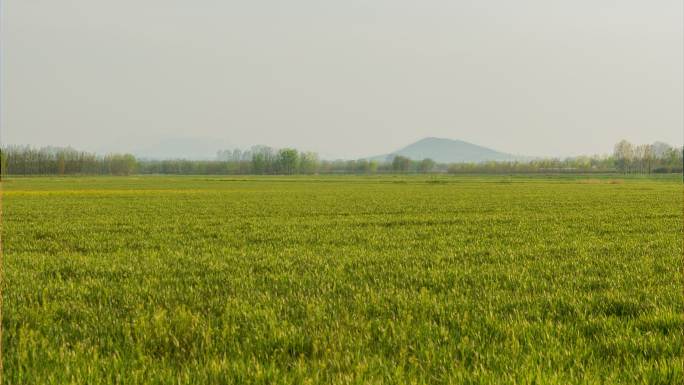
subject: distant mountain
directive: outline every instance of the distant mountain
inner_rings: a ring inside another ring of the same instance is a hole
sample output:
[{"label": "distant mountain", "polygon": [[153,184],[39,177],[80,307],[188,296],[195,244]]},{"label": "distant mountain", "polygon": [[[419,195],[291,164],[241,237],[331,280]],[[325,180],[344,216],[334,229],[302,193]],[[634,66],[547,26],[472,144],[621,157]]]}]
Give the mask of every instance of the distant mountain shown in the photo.
[{"label": "distant mountain", "polygon": [[156,160],[171,159],[206,160],[215,160],[219,150],[231,149],[237,146],[226,140],[214,138],[196,137],[166,137],[162,138],[148,137],[138,137],[131,139],[123,137],[113,140],[103,145],[88,150],[101,154],[114,153],[130,153],[141,159],[152,159]]},{"label": "distant mountain", "polygon": [[181,158],[195,160],[211,160],[216,159],[217,151],[232,147],[225,141],[213,138],[193,137],[187,138],[167,138],[139,147],[132,152],[136,155],[143,158],[162,159],[176,159]]},{"label": "distant mountain", "polygon": [[397,151],[388,154],[369,158],[374,160],[383,161],[391,160],[395,156],[403,156],[415,160],[420,160],[429,158],[439,163],[476,163],[490,161],[509,161],[521,159],[522,157],[500,152],[464,141],[431,137],[422,139]]}]

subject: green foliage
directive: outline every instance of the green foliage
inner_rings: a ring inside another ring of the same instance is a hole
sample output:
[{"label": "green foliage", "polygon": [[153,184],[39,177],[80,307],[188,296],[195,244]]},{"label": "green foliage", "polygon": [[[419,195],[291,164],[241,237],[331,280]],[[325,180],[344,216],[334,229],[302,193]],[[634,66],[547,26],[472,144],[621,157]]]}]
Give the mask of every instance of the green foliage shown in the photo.
[{"label": "green foliage", "polygon": [[114,154],[105,156],[104,160],[108,167],[109,174],[114,175],[122,176],[123,175],[130,175],[134,173],[136,169],[137,163],[135,158],[133,155],[127,154],[122,155],[118,154]]},{"label": "green foliage", "polygon": [[427,158],[421,161],[418,166],[418,171],[423,173],[427,173],[433,171],[436,165],[436,162],[431,159]]},{"label": "green foliage", "polygon": [[401,156],[394,156],[392,162],[392,170],[395,172],[403,173],[409,171],[409,170],[411,163],[411,159]]},{"label": "green foliage", "polygon": [[291,175],[299,171],[299,155],[298,151],[294,149],[286,148],[278,151],[277,164],[278,165],[277,170],[279,174]]},{"label": "green foliage", "polygon": [[21,178],[4,181],[3,351],[5,384],[331,384],[608,384],[612,383],[683,384],[684,337],[682,263],[682,185],[675,179],[625,179],[473,177],[325,177],[276,178],[141,177],[129,178]]}]

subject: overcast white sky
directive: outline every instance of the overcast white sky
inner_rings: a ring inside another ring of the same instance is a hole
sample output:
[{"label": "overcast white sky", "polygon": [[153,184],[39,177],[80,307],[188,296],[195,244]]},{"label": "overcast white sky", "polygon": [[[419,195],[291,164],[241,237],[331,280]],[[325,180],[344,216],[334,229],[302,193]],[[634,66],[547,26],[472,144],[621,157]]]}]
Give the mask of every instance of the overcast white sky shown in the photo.
[{"label": "overcast white sky", "polygon": [[427,135],[465,140],[507,152],[530,155],[562,155],[609,152],[619,138],[639,142],[665,141],[681,145],[684,130],[683,27],[684,10],[681,0],[334,0],[191,0],[3,0],[3,143],[68,145],[88,149],[135,150],[165,139],[196,138],[234,146],[261,144],[298,147],[340,157],[358,157],[389,152]]}]

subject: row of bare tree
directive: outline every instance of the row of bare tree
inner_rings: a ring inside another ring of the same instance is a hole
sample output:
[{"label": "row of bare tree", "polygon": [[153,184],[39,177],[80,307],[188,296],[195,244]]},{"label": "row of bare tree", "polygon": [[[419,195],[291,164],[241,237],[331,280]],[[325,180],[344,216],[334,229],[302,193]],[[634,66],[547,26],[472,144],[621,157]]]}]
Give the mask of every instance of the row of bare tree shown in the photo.
[{"label": "row of bare tree", "polygon": [[29,146],[8,146],[1,149],[0,163],[3,173],[15,175],[129,175],[135,172],[137,168],[137,160],[132,154],[110,154],[102,156],[92,153],[66,148],[50,147],[36,148]]}]

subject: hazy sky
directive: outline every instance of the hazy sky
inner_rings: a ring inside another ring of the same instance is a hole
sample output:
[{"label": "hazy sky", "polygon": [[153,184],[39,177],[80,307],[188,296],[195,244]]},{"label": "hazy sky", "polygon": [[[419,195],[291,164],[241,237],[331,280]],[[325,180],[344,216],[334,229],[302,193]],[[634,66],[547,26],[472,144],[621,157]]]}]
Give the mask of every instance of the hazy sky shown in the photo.
[{"label": "hazy sky", "polygon": [[239,147],[255,144],[294,146],[332,156],[357,157],[388,152],[427,135],[465,140],[507,152],[530,155],[562,155],[609,152],[617,140],[682,143],[684,120],[683,0],[334,0],[191,0],[3,0],[3,143],[70,145],[93,150],[120,149],[134,151],[163,139],[196,138]]}]

